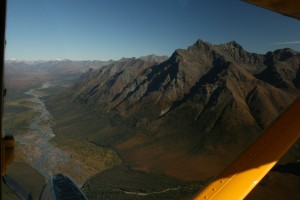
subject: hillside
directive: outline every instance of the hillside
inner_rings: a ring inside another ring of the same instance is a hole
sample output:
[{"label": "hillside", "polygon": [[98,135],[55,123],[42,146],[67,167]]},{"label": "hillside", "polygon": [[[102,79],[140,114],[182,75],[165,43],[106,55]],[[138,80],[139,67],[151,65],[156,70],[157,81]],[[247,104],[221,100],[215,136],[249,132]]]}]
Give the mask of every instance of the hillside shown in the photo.
[{"label": "hillside", "polygon": [[[199,40],[186,50],[182,49],[177,49],[167,61],[155,65],[139,59],[127,59],[104,67],[98,70],[91,70],[83,75],[73,88],[72,98],[79,103],[89,105],[102,113],[104,112],[123,120],[126,125],[121,128],[111,125],[107,125],[96,135],[92,135],[88,138],[97,145],[115,147],[127,163],[138,169],[153,171],[162,171],[168,174],[189,180],[210,177],[227,163],[251,141],[298,96],[300,54],[290,49],[282,49],[262,55],[248,52],[235,42],[216,45]],[[205,169],[198,169],[202,161],[209,161]],[[130,134],[123,133],[125,127],[130,129]],[[212,172],[206,171],[208,167]]]}]

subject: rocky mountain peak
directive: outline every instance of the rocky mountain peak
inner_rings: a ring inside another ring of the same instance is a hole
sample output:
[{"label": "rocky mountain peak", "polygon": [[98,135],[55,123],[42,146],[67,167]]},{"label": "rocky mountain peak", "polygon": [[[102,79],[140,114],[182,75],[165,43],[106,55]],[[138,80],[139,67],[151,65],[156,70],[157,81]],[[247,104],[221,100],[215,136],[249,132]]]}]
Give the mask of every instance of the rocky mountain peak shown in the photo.
[{"label": "rocky mountain peak", "polygon": [[195,46],[208,46],[212,45],[212,44],[201,39],[199,39],[192,45]]},{"label": "rocky mountain peak", "polygon": [[226,44],[227,45],[234,48],[243,49],[241,45],[235,41],[231,41]]},{"label": "rocky mountain peak", "polygon": [[274,50],[274,55],[277,55],[279,60],[282,61],[282,60],[286,60],[296,55],[298,53],[293,50],[288,48],[283,48],[285,49],[279,49],[275,51]]}]

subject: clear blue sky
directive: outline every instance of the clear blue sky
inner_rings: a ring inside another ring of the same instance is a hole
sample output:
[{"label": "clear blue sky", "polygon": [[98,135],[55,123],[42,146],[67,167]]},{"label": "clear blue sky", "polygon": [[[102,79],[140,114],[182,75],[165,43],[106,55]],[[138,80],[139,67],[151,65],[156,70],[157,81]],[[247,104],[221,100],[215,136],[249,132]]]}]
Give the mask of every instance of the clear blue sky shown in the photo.
[{"label": "clear blue sky", "polygon": [[233,40],[238,41],[247,51],[262,53],[279,48],[288,47],[300,51],[300,21],[283,16],[242,2],[238,0],[8,0],[7,37],[6,59],[13,59],[39,60],[60,59],[87,60],[98,60],[119,59],[123,57],[137,57],[150,54],[165,55],[171,55],[176,48],[186,48],[200,38],[214,44],[224,43]]}]

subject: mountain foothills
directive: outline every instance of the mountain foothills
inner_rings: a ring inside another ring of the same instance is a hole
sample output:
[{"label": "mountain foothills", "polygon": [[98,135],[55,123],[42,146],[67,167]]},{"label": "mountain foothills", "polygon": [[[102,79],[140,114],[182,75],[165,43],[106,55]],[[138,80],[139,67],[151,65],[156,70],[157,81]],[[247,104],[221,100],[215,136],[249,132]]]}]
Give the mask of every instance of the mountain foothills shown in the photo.
[{"label": "mountain foothills", "polygon": [[[55,120],[54,132],[56,136],[50,142],[83,160],[86,165],[94,169],[98,169],[93,160],[99,161],[95,152],[89,160],[90,149],[88,145],[116,151],[113,155],[114,160],[100,169],[106,171],[92,170],[92,177],[84,183],[83,188],[91,200],[105,196],[112,199],[187,199],[192,197],[202,186],[206,182],[216,175],[229,163],[282,112],[300,95],[300,53],[290,49],[282,49],[266,53],[265,55],[247,52],[237,42],[216,45],[200,40],[186,49],[177,49],[170,57],[153,55],[137,58],[123,58],[117,61],[54,61],[29,63],[23,62],[10,62],[7,70],[11,77],[7,85],[19,85],[20,90],[27,90],[44,82],[60,80],[59,87],[44,89],[44,93],[49,92],[53,94],[42,98]],[[282,189],[278,182],[292,183],[299,182],[299,176],[292,173],[284,177],[278,171],[270,173],[256,193],[252,194],[253,199],[268,199],[264,191],[271,190],[275,197]],[[299,154],[300,145],[296,144],[281,161],[280,166],[300,160]],[[32,74],[29,79],[23,82],[24,74]],[[106,161],[109,156],[103,152]]]},{"label": "mountain foothills", "polygon": [[101,68],[87,71],[76,84],[70,94],[70,98],[82,104],[87,104],[99,113],[111,116],[112,122],[101,128],[98,134],[88,136],[89,140],[97,145],[114,147],[126,163],[136,169],[166,174],[187,180],[203,180],[211,177],[228,163],[266,127],[299,95],[300,79],[300,53],[289,49],[282,49],[262,55],[248,52],[235,42],[215,45],[199,40],[186,50],[180,49],[176,50],[170,58],[163,62],[155,64],[143,59],[124,59]]}]

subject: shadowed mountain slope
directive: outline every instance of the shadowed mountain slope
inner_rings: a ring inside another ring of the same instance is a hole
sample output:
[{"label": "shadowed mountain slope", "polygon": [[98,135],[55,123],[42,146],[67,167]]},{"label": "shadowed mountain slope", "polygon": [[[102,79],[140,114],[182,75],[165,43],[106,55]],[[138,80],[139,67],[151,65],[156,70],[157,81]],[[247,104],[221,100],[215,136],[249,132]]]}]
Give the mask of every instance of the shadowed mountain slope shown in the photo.
[{"label": "shadowed mountain slope", "polygon": [[[227,164],[287,107],[299,94],[299,79],[300,53],[289,49],[283,49],[268,53],[264,55],[246,52],[238,43],[233,41],[225,44],[215,45],[199,40],[187,49],[177,49],[170,58],[160,63],[149,59],[139,59],[133,58],[120,60],[97,70],[90,70],[81,77],[74,87],[71,95],[73,100],[89,105],[99,112],[114,116],[115,121],[123,121],[122,129],[113,123],[102,128],[98,134],[89,136],[89,140],[99,145],[110,146],[118,150],[125,162],[137,169],[164,173],[186,179],[208,179]],[[203,168],[199,169],[199,165],[206,163]]]}]

